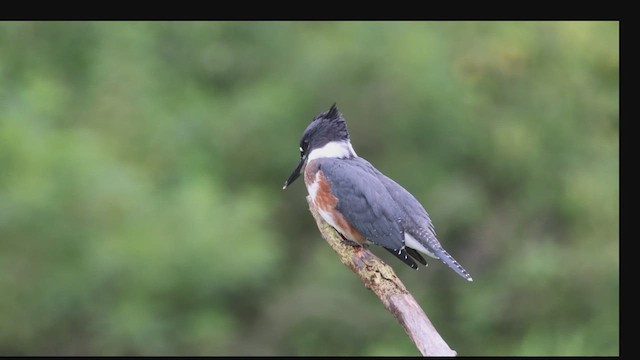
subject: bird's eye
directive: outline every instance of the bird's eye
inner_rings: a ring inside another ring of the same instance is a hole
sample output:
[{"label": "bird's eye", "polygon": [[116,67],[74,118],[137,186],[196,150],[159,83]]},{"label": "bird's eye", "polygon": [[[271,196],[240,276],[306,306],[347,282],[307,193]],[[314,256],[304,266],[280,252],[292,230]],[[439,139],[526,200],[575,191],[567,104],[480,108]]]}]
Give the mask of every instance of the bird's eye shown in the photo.
[{"label": "bird's eye", "polygon": [[299,148],[302,157],[303,156],[305,155],[307,150],[308,150],[309,143],[308,140],[303,140]]}]

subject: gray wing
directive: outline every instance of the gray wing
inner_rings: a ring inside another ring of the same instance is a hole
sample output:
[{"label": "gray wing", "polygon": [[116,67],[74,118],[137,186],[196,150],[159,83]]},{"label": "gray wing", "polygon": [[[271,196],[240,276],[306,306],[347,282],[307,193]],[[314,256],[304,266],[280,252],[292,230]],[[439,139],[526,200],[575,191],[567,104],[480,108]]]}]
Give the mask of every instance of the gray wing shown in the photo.
[{"label": "gray wing", "polygon": [[416,264],[407,254],[404,248],[404,234],[400,221],[400,209],[393,198],[375,172],[374,168],[367,162],[356,161],[359,158],[351,159],[319,159],[319,168],[330,184],[332,193],[339,199],[336,208],[349,223],[369,241],[385,248],[413,268],[417,268]]},{"label": "gray wing", "polygon": [[330,183],[331,191],[339,200],[336,207],[349,223],[354,227],[368,240],[379,245],[395,249],[401,248],[404,243],[402,229],[397,221],[399,209],[383,184],[369,169],[350,159],[320,159],[319,168]]},{"label": "gray wing", "polygon": [[390,194],[396,201],[406,217],[412,220],[412,224],[402,224],[404,229],[411,234],[430,250],[434,250],[441,246],[437,239],[434,226],[427,212],[419,201],[410,193],[400,185],[393,180],[376,170],[380,175],[381,181]]},{"label": "gray wing", "polygon": [[[412,222],[412,226],[401,221],[402,228],[422,244],[430,252],[427,254],[433,257],[439,259],[461,276],[467,280],[472,281],[470,274],[442,247],[436,236],[433,224],[427,212],[418,200],[410,193],[400,185],[380,172],[371,165],[374,171],[378,173],[378,177],[394,199],[400,208]],[[366,162],[366,160],[362,159],[360,160]]]}]

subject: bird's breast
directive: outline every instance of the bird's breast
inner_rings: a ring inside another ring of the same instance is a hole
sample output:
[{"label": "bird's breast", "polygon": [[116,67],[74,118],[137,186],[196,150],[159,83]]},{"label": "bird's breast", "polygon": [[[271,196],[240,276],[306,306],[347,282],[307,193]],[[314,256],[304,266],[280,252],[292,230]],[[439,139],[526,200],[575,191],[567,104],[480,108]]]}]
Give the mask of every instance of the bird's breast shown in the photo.
[{"label": "bird's breast", "polygon": [[346,239],[360,243],[365,243],[365,239],[344,217],[337,209],[337,205],[339,201],[331,191],[330,183],[320,169],[314,171],[307,166],[305,173],[305,183],[310,197],[322,218],[342,234]]}]

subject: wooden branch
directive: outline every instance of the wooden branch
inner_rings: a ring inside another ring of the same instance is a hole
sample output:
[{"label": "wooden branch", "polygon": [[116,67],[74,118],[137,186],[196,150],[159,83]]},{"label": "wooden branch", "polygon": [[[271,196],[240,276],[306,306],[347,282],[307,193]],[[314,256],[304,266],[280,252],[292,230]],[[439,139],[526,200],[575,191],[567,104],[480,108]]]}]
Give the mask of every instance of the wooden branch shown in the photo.
[{"label": "wooden branch", "polygon": [[390,311],[403,327],[422,355],[427,356],[457,356],[456,352],[449,347],[436,330],[424,312],[391,268],[366,248],[347,244],[336,230],[322,219],[311,199],[307,197],[310,210],[323,237],[340,257],[341,262],[347,266],[360,277],[366,287],[374,292],[382,302],[386,309]]}]

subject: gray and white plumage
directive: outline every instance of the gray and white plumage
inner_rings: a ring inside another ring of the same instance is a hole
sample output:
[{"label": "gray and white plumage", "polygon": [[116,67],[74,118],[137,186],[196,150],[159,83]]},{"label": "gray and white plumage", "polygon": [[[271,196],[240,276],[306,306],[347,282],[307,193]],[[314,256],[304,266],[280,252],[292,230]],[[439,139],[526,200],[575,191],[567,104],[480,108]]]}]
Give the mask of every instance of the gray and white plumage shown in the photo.
[{"label": "gray and white plumage", "polygon": [[[453,257],[446,252],[437,239],[432,221],[424,208],[414,196],[401,186],[378,170],[366,160],[357,156],[351,144],[344,119],[334,104],[329,110],[316,116],[304,133],[300,143],[301,157],[300,163],[285,183],[285,188],[304,172],[306,185],[312,199],[320,208],[319,214],[349,240],[366,241],[383,247],[413,268],[417,268],[414,259],[426,265],[426,261],[420,256],[420,252],[442,261],[468,281],[472,281],[471,276]],[[330,194],[319,194],[330,189]],[[335,197],[336,202],[326,201]]]}]

